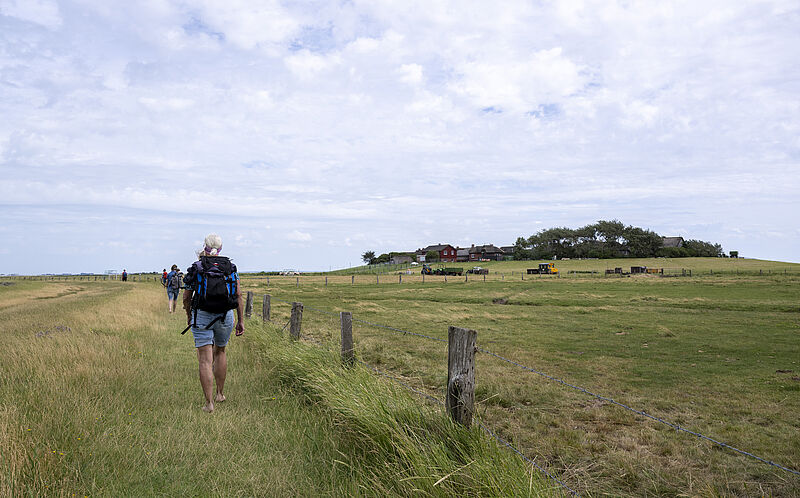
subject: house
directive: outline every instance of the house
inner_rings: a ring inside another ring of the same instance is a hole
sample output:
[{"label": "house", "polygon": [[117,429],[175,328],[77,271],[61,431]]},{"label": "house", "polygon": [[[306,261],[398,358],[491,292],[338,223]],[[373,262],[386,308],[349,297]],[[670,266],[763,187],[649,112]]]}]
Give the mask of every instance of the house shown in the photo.
[{"label": "house", "polygon": [[469,261],[469,248],[457,248],[457,257],[456,261],[459,262],[465,262]]},{"label": "house", "polygon": [[684,239],[678,235],[677,237],[662,237],[662,247],[669,248],[673,248],[671,247],[678,248],[683,247]]},{"label": "house", "polygon": [[423,261],[425,260],[425,256],[428,252],[433,251],[437,252],[439,255],[439,260],[443,262],[455,262],[457,258],[457,251],[455,247],[449,244],[438,244],[425,247],[426,248],[419,249],[415,252],[418,257],[418,260]]},{"label": "house", "polygon": [[505,254],[502,249],[492,244],[486,244],[478,246],[473,245],[469,250],[469,261],[489,260],[498,261],[503,261]]},{"label": "house", "polygon": [[395,265],[411,263],[413,260],[412,256],[405,254],[395,254],[390,258],[390,263]]}]

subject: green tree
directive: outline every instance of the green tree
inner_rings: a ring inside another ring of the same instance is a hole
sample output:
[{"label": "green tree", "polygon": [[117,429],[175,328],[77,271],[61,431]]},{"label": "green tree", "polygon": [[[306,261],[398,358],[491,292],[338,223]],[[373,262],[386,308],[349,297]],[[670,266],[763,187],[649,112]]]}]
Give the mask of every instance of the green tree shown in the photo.
[{"label": "green tree", "polygon": [[363,253],[361,257],[364,263],[369,264],[373,264],[373,263],[375,259],[375,252],[373,251],[365,251],[367,252]]},{"label": "green tree", "polygon": [[439,253],[436,251],[428,251],[426,254],[426,262],[438,262],[440,258]]}]

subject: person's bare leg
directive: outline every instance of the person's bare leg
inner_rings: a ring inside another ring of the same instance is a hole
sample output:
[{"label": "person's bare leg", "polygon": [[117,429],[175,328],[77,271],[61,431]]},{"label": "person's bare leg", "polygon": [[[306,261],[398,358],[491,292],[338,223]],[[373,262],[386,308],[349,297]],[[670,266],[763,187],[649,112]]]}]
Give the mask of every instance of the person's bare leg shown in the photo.
[{"label": "person's bare leg", "polygon": [[174,310],[174,305],[175,301],[171,298],[169,298],[168,305],[169,311],[171,314]]},{"label": "person's bare leg", "polygon": [[208,345],[197,348],[199,368],[199,376],[201,385],[205,398],[206,402],[202,409],[207,412],[213,412],[214,408],[214,403],[212,399],[213,389],[212,345]]},{"label": "person's bare leg", "polygon": [[216,393],[214,401],[218,402],[222,402],[226,399],[223,392],[227,369],[227,361],[225,347],[221,347],[213,346],[213,371],[216,384]]}]

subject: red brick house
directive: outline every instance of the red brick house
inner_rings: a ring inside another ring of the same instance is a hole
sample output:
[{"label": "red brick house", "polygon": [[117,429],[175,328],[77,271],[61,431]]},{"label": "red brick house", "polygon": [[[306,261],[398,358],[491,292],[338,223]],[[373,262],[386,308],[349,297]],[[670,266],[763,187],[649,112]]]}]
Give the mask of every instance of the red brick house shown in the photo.
[{"label": "red brick house", "polygon": [[420,256],[424,257],[428,252],[433,251],[437,252],[439,255],[439,260],[443,262],[455,262],[457,259],[457,251],[454,246],[447,244],[436,244],[438,245],[433,245],[420,249],[415,252],[419,258]]}]

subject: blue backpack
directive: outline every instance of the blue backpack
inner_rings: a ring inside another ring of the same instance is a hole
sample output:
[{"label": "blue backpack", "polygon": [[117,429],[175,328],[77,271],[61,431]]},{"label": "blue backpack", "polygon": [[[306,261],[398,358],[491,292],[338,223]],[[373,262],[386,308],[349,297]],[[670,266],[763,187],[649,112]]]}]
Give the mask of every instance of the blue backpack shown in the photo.
[{"label": "blue backpack", "polygon": [[[195,291],[192,300],[192,309],[194,313],[194,322],[196,326],[196,318],[198,310],[222,314],[208,325],[209,328],[215,322],[222,318],[227,311],[237,308],[239,303],[237,292],[239,283],[239,278],[234,266],[227,257],[217,256],[203,256],[189,269],[186,283]],[[191,325],[182,332],[183,334],[190,329]]]}]

